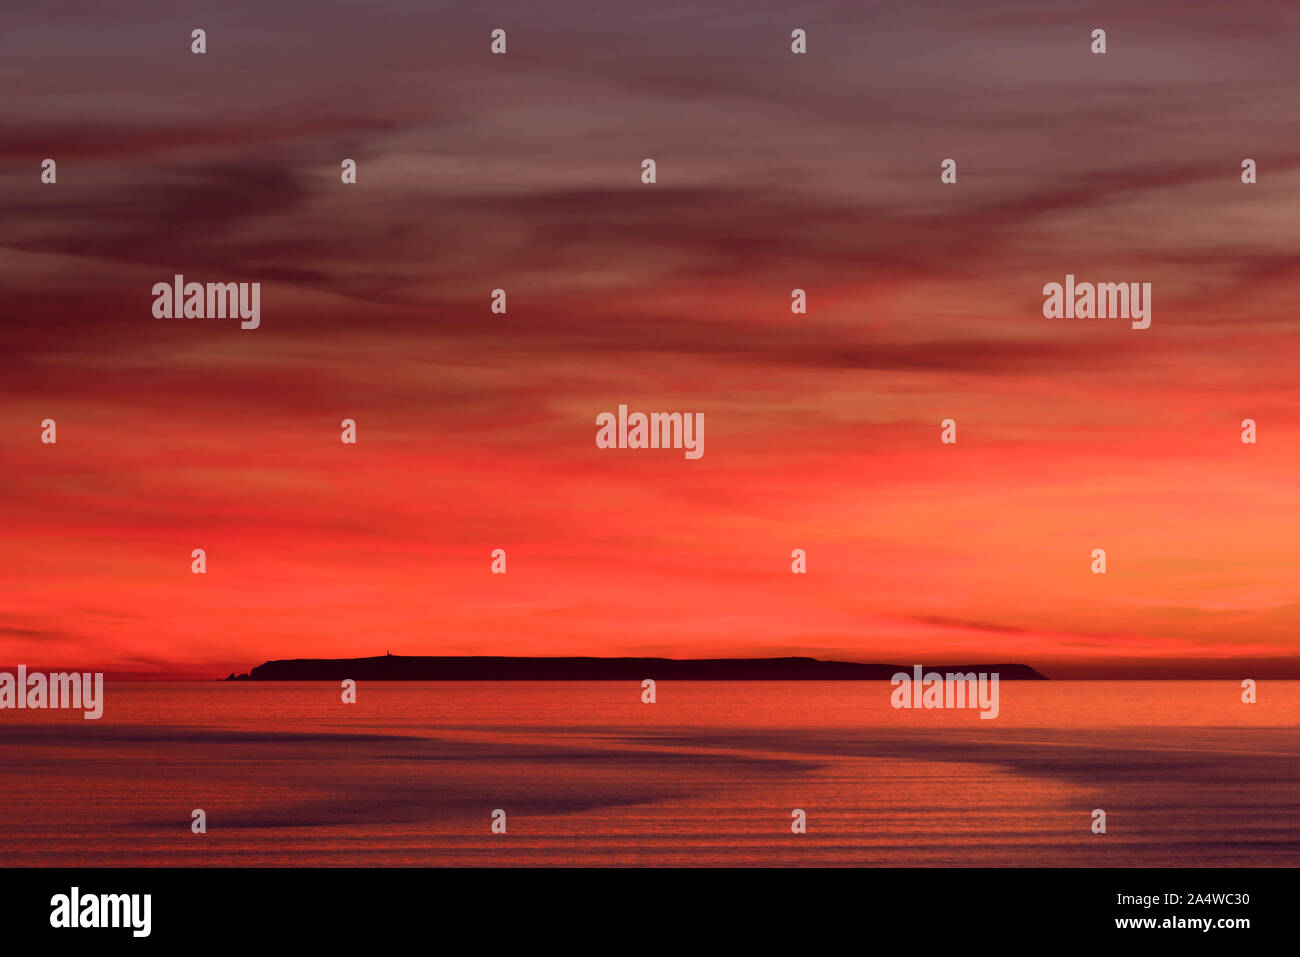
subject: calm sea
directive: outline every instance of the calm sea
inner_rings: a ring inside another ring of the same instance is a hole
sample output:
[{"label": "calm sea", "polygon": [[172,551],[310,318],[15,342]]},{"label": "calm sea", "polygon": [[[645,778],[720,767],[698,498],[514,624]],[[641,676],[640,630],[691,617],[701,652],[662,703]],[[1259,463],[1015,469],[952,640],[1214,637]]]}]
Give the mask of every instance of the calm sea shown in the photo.
[{"label": "calm sea", "polygon": [[[894,711],[886,682],[659,683],[657,704],[642,705],[638,683],[362,683],[356,705],[343,705],[337,685],[326,683],[107,683],[104,719],[86,722],[79,712],[0,711],[0,865],[914,865],[1073,866],[1300,865],[1300,682],[1261,682],[1258,705],[1242,704],[1236,682],[1002,682],[1000,717],[981,721],[976,711]],[[191,834],[191,811],[206,811],[208,834]],[[807,834],[791,834],[791,811],[807,811]],[[1090,832],[1094,808],[1107,811],[1107,834]],[[506,811],[507,834],[489,832],[494,809]]]}]

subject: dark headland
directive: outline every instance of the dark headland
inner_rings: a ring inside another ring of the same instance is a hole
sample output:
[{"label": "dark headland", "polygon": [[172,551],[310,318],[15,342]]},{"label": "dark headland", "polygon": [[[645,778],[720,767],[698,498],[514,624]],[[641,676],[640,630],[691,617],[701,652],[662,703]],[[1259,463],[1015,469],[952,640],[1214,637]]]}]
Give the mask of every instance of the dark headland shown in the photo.
[{"label": "dark headland", "polygon": [[[818,660],[810,657],[685,659],[635,657],[615,658],[580,657],[410,656],[387,655],[352,659],[296,659],[267,661],[245,675],[232,674],[225,680],[282,681],[340,681],[346,679],[378,681],[493,681],[660,680],[715,680],[738,681],[769,680],[888,680],[899,671],[912,675],[914,665],[876,664]],[[925,665],[923,671],[997,674],[1004,680],[1046,680],[1043,675],[1024,664],[973,664],[939,665]]]}]

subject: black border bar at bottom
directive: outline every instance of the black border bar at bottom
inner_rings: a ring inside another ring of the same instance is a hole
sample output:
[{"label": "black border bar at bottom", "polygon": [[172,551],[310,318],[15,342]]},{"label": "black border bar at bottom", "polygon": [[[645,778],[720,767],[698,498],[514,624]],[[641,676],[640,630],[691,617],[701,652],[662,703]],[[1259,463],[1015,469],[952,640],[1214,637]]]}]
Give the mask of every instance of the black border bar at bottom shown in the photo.
[{"label": "black border bar at bottom", "polygon": [[[315,946],[412,940],[457,947],[467,944],[616,947],[739,946],[833,946],[834,940],[868,947],[891,942],[965,953],[972,944],[1004,941],[1123,940],[1145,945],[1199,941],[1219,948],[1295,933],[1296,869],[589,869],[487,869],[161,868],[157,869],[0,869],[0,924],[9,943],[22,939],[79,946],[152,947],[191,943]],[[148,898],[148,935],[143,935],[145,894]],[[126,926],[84,927],[86,922]]]}]

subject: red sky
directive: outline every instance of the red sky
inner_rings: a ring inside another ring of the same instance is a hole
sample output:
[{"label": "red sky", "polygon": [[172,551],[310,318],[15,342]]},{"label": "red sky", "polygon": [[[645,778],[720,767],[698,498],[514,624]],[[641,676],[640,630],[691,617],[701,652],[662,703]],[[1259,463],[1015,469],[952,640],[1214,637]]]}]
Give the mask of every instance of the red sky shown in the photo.
[{"label": "red sky", "polygon": [[[1300,10],[1289,4],[940,4],[804,4],[795,12],[713,1],[652,4],[567,3],[563,18],[522,2],[458,12],[417,3],[133,5],[131,12],[25,6],[0,37],[0,280],[5,292],[0,348],[0,663],[207,678],[276,658],[373,654],[812,655],[870,661],[1022,661],[1054,676],[1299,673],[1297,627],[1300,432],[1295,307],[1300,151],[1294,119]],[[261,281],[262,328],[245,332],[233,320],[153,319],[151,286],[178,273],[197,281]],[[1153,323],[1042,319],[1042,286],[1065,277],[1153,283]],[[595,416],[618,407],[705,413],[705,453],[597,450]],[[508,55],[487,53],[491,28],[508,29]],[[792,288],[808,290],[809,316],[789,314]],[[789,54],[791,28],[808,30],[809,54]],[[508,315],[488,312],[492,288],[508,289]],[[208,30],[208,54],[188,53],[194,26]],[[359,161],[357,185],[338,182],[343,157]],[[808,575],[790,574],[791,549],[807,549]],[[358,445],[339,442],[341,419],[358,421]],[[1107,28],[1109,53],[1092,56],[1088,36]],[[1240,183],[1242,158],[1258,161],[1259,184]],[[939,444],[943,418],[958,421],[958,444]],[[189,573],[194,547],[207,549],[207,576]],[[1090,574],[1091,549],[1107,550],[1108,574]],[[508,574],[491,575],[489,553],[507,549]],[[945,157],[958,160],[958,184],[938,182]],[[657,159],[658,183],[640,184],[642,158]],[[58,161],[58,184],[39,183],[44,157]],[[39,443],[45,417],[58,421],[58,445]],[[1258,421],[1258,445],[1239,441],[1245,417]]]}]

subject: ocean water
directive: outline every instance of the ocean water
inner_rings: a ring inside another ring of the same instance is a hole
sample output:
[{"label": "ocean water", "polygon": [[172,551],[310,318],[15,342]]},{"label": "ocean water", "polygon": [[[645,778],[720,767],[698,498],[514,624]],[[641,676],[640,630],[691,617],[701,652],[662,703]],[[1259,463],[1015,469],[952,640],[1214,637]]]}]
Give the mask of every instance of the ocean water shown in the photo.
[{"label": "ocean water", "polygon": [[[363,865],[1295,866],[1300,864],[1300,682],[1261,682],[1258,705],[1242,704],[1236,682],[1002,682],[998,719],[979,719],[977,711],[894,710],[885,682],[660,682],[657,704],[642,705],[637,682],[370,683],[359,686],[357,704],[345,706],[331,683],[110,683],[102,720],[85,721],[80,712],[0,711],[0,866]],[[208,833],[191,833],[191,811],[206,811]],[[1090,831],[1094,808],[1107,811],[1107,834]],[[791,833],[791,812],[806,811],[807,834]],[[489,831],[494,809],[506,811],[507,833]]]}]

